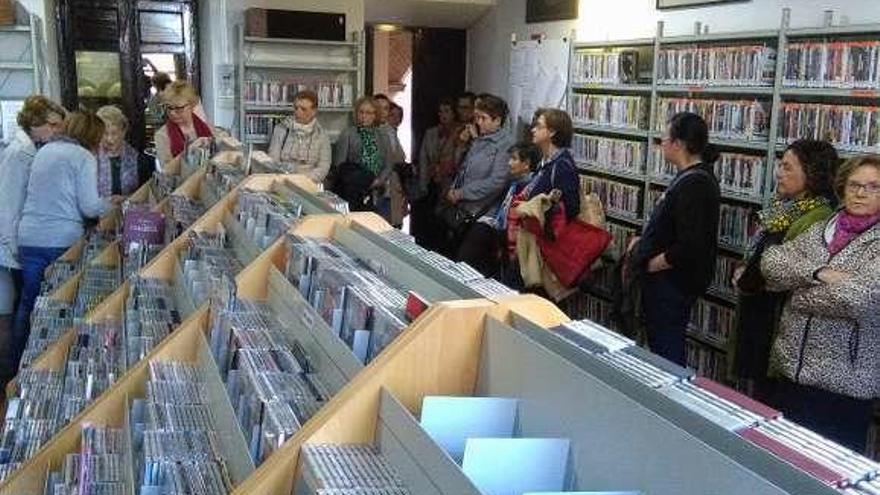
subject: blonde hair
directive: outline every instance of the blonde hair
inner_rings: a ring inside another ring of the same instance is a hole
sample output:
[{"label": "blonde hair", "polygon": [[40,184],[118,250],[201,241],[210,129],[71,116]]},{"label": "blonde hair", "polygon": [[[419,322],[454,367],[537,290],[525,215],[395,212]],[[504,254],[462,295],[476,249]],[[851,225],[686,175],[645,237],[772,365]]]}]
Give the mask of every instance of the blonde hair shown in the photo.
[{"label": "blonde hair", "polygon": [[85,148],[91,150],[96,150],[104,134],[105,126],[103,120],[93,113],[79,111],[70,114],[66,122],[66,130],[65,134],[69,137],[77,141]]},{"label": "blonde hair", "polygon": [[123,113],[117,106],[111,105],[106,105],[97,110],[96,115],[104,122],[106,126],[114,126],[126,131],[129,127],[129,121]]},{"label": "blonde hair", "polygon": [[377,113],[377,119],[375,124],[378,124],[378,114],[379,110],[378,103],[377,99],[372,96],[367,95],[361,97],[356,100],[353,107],[354,119],[355,124],[359,126],[358,117],[358,111],[360,107],[366,104],[371,105]]},{"label": "blonde hair", "polygon": [[23,107],[19,112],[16,119],[18,124],[26,133],[30,133],[31,129],[35,127],[39,127],[47,123],[49,115],[53,113],[64,119],[66,115],[66,110],[59,104],[41,95],[33,95],[26,98]]},{"label": "blonde hair", "polygon": [[162,93],[162,102],[166,104],[166,105],[174,101],[185,100],[187,104],[195,105],[198,101],[198,96],[194,88],[188,82],[181,80],[177,80],[170,83]]}]

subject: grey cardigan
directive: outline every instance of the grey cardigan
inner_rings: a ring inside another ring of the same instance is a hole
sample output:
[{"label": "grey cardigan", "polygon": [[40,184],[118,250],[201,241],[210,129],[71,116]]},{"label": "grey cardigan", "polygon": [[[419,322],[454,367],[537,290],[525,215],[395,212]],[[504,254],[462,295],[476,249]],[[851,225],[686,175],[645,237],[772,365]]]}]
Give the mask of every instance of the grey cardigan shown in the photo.
[{"label": "grey cardigan", "polygon": [[487,207],[501,202],[501,197],[509,182],[509,148],[515,143],[509,131],[505,129],[501,129],[491,134],[482,136],[474,140],[464,159],[453,184],[453,188],[459,190],[461,194],[461,200],[458,205],[474,214],[479,212]]},{"label": "grey cardigan", "polygon": [[17,232],[25,197],[32,162],[36,153],[35,144],[22,129],[18,129],[4,151],[2,161],[0,161],[0,204],[0,266],[17,269],[19,265],[16,259],[17,253]]},{"label": "grey cardigan", "polygon": [[[762,257],[761,267],[770,290],[791,290],[792,294],[784,309],[771,357],[771,366],[792,381],[860,399],[880,398],[880,225],[876,225],[857,237],[835,256],[829,256],[825,237],[836,228],[836,216],[827,221],[814,224],[808,231],[789,242],[767,248]],[[852,278],[833,284],[824,284],[813,279],[813,273],[823,265],[852,274]]]},{"label": "grey cardigan", "polygon": [[88,150],[64,137],[44,145],[37,153],[32,163],[28,186],[18,230],[20,246],[66,248],[76,242],[84,233],[83,218],[98,218],[109,209],[109,201],[99,198],[97,184],[97,166],[95,156]]},{"label": "grey cardigan", "polygon": [[[351,126],[342,131],[336,143],[333,164],[336,167],[343,163],[349,162],[361,164],[361,140],[356,126]],[[377,127],[376,132],[377,145],[379,153],[384,163],[383,168],[378,177],[383,183],[387,181],[392,171],[393,165],[390,158],[391,146],[387,134]]]}]

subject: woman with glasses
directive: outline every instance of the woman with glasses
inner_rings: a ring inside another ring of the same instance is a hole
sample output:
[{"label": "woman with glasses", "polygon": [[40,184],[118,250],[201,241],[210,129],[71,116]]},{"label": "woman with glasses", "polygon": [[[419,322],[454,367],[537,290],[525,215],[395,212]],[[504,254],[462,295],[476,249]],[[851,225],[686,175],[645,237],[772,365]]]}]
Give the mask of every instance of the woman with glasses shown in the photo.
[{"label": "woman with glasses", "polygon": [[294,115],[286,119],[274,127],[268,153],[273,160],[281,164],[283,169],[290,172],[305,175],[316,183],[322,183],[327,175],[331,165],[331,145],[329,136],[318,121],[318,96],[314,91],[304,90],[294,95]]},{"label": "woman with glasses", "polygon": [[808,230],[815,223],[824,221],[833,214],[837,199],[834,193],[833,181],[839,160],[837,152],[831,144],[825,141],[799,140],[789,145],[776,168],[776,198],[757,214],[758,231],[753,235],[742,265],[735,270],[732,282],[738,293],[736,326],[734,332],[728,339],[729,349],[728,353],[732,376],[751,381],[753,396],[764,401],[769,391],[767,371],[772,340],[777,330],[782,309],[789,293],[768,291],[760,267],[763,253],[768,247],[792,241]]},{"label": "woman with glasses", "polygon": [[391,147],[387,134],[379,130],[380,121],[379,116],[380,109],[376,99],[370,96],[363,96],[356,101],[353,108],[355,125],[343,130],[336,143],[334,158],[333,183],[331,189],[347,201],[353,211],[369,210],[375,207],[375,199],[381,195],[381,191],[393,170],[390,159]]},{"label": "woman with glasses", "polygon": [[198,102],[198,98],[192,86],[184,81],[174,81],[166,87],[162,97],[165,106],[167,119],[166,124],[157,130],[154,138],[157,156],[163,168],[174,160],[179,159],[181,155],[186,149],[188,145],[198,147],[207,147],[213,135],[211,126],[193,112]]},{"label": "woman with glasses", "polygon": [[18,256],[18,239],[17,232],[26,193],[32,163],[38,148],[64,130],[65,109],[58,104],[42,96],[36,95],[27,98],[17,117],[18,129],[9,139],[0,164],[0,213],[0,386],[4,385],[14,375],[17,368],[13,366],[11,348],[11,319],[14,312],[17,287],[14,281],[20,273],[21,268]]},{"label": "woman with glasses", "polygon": [[[640,270],[642,294],[642,304],[649,345],[652,351],[680,365],[685,365],[685,335],[691,311],[697,297],[704,293],[713,277],[716,259],[720,201],[719,185],[713,171],[713,164],[719,154],[709,143],[708,127],[703,118],[695,114],[685,112],[674,115],[667,123],[667,130],[661,141],[663,156],[679,171],[658,202],[632,256],[636,256],[633,262]],[[636,244],[630,243],[630,251]]]},{"label": "woman with glasses", "polygon": [[771,369],[782,377],[775,386],[772,403],[789,418],[860,453],[864,452],[875,399],[880,395],[880,238],[880,155],[852,158],[839,169],[835,183],[836,191],[844,206],[828,220],[813,225],[807,232],[790,242],[767,248],[762,258],[761,267],[769,289],[791,291],[791,296],[784,308],[779,330],[771,353]]}]

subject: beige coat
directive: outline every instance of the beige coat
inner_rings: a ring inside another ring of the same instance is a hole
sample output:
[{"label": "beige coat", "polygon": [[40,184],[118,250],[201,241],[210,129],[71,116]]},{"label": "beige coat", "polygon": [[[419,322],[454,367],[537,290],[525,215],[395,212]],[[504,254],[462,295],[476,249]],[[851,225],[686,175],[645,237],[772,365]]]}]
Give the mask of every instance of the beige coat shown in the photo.
[{"label": "beige coat", "polygon": [[[876,225],[856,238],[835,256],[830,257],[826,245],[826,236],[833,232],[836,216],[827,221],[815,224],[804,234],[789,242],[768,248],[763,254],[761,266],[770,290],[792,290],[792,295],[784,308],[779,331],[772,350],[771,366],[792,381],[856,398],[867,399],[880,397],[880,287],[880,225]],[[835,284],[824,284],[813,280],[813,273],[825,265],[854,275],[849,279]]]}]

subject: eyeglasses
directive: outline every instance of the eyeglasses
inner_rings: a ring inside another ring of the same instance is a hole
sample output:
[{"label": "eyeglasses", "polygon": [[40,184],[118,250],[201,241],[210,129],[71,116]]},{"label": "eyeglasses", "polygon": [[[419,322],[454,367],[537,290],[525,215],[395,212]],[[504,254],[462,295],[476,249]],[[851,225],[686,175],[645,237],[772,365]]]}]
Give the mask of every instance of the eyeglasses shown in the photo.
[{"label": "eyeglasses", "polygon": [[870,183],[864,184],[856,182],[847,182],[845,187],[847,192],[855,194],[859,194],[863,192],[869,195],[880,195],[880,183]]},{"label": "eyeglasses", "polygon": [[187,104],[184,104],[182,105],[174,106],[170,105],[166,105],[166,110],[169,112],[178,111],[182,111],[191,105]]}]

